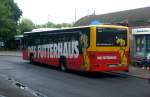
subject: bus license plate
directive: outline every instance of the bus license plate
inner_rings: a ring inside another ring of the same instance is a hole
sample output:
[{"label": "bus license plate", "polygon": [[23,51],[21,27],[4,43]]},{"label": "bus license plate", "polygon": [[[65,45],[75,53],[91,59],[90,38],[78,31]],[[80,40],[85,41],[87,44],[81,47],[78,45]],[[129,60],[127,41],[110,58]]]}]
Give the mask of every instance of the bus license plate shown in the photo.
[{"label": "bus license plate", "polygon": [[117,67],[117,65],[110,64],[109,67]]}]

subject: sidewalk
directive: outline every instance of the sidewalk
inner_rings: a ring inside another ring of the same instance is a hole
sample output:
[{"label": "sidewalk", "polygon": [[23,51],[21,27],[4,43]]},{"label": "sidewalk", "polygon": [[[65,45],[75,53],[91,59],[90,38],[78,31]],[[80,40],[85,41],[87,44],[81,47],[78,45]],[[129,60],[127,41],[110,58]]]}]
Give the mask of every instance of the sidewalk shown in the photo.
[{"label": "sidewalk", "polygon": [[133,76],[139,78],[145,79],[149,79],[150,78],[150,74],[148,70],[140,68],[141,67],[129,66],[129,72],[118,72],[116,73],[126,74],[130,76]]},{"label": "sidewalk", "polygon": [[[129,68],[129,72],[116,72],[118,73],[125,74],[136,77],[144,79],[146,79],[150,78],[150,72],[149,74],[148,70],[140,68],[141,67],[130,66]],[[21,57],[22,56],[22,52],[20,51],[0,51],[0,56],[16,56]]]},{"label": "sidewalk", "polygon": [[0,56],[16,56],[21,57],[22,55],[22,51],[0,51]]}]

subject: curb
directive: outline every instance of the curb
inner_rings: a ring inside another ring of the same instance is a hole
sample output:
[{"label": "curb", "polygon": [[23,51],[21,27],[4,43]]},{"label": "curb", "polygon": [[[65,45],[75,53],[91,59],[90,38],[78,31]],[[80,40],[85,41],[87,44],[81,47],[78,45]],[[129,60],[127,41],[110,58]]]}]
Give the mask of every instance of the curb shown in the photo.
[{"label": "curb", "polygon": [[137,75],[133,75],[127,74],[130,76],[131,76],[142,79],[147,80],[149,79],[145,77],[135,76]]},{"label": "curb", "polygon": [[149,80],[149,78],[138,76],[131,74],[124,73],[118,72],[113,72],[111,73],[122,74],[129,76],[138,78],[146,80]]},{"label": "curb", "polygon": [[1,55],[0,53],[0,56],[11,56],[14,57],[12,56],[17,57],[22,57],[22,55]]}]

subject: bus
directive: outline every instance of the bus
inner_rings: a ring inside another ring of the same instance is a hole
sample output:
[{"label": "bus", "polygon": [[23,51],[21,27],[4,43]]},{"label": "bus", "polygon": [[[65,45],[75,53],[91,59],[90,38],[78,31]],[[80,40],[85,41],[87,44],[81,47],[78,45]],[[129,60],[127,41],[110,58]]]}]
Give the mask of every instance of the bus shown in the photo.
[{"label": "bus", "polygon": [[37,62],[54,66],[59,67],[62,71],[71,70],[90,72],[112,71],[128,71],[129,63],[129,31],[128,27],[115,25],[91,25],[89,26],[85,26],[68,28],[51,30],[46,31],[26,32],[24,33],[23,44],[23,58],[24,60],[28,60],[32,63],[33,62]]}]

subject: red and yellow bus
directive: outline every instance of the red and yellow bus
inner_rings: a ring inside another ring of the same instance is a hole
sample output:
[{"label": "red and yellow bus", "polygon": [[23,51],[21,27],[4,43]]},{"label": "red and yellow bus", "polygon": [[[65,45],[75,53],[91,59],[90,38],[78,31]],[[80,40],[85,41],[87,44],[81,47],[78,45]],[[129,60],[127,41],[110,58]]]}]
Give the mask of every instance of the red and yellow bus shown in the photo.
[{"label": "red and yellow bus", "polygon": [[112,71],[128,71],[129,57],[129,32],[128,27],[115,25],[93,25],[89,26],[77,27],[63,29],[34,32],[26,32],[24,33],[23,44],[24,42],[23,49],[23,59],[28,60],[31,62],[37,62],[41,63],[55,66],[60,67],[61,71],[69,70],[73,70],[91,72]]}]

